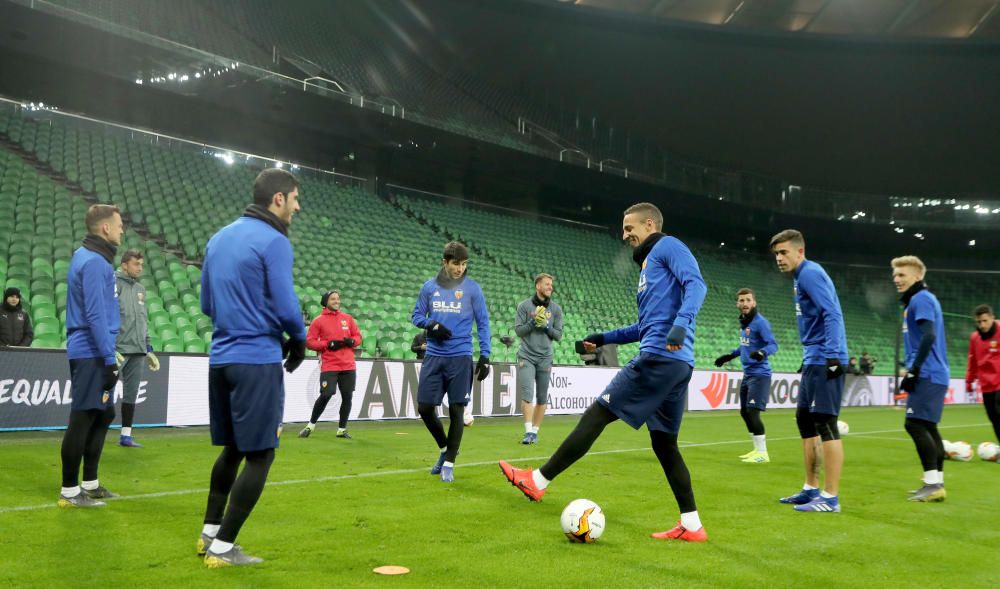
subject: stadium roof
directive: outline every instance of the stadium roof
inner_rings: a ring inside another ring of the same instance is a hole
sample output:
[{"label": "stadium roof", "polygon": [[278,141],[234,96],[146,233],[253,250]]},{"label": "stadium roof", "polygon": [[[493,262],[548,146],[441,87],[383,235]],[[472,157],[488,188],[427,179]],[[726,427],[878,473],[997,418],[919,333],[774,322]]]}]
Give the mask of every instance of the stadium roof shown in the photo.
[{"label": "stadium roof", "polygon": [[611,10],[674,21],[732,29],[857,36],[919,37],[949,39],[979,38],[1000,39],[1000,0],[549,0],[562,3]]}]

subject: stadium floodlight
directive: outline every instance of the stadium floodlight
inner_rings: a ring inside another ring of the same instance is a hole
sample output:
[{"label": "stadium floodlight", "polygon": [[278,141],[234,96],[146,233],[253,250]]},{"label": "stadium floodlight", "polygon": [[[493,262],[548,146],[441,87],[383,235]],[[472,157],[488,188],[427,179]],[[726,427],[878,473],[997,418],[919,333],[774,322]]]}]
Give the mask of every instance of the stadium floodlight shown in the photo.
[{"label": "stadium floodlight", "polygon": [[195,74],[195,78],[197,79],[201,77],[201,73],[200,72],[196,72]]},{"label": "stadium floodlight", "polygon": [[976,245],[976,241],[977,240],[973,239],[968,242],[969,247],[970,246],[973,247]]},{"label": "stadium floodlight", "polygon": [[135,80],[135,84],[140,85],[144,84],[143,83],[143,80],[140,78],[139,78]]}]

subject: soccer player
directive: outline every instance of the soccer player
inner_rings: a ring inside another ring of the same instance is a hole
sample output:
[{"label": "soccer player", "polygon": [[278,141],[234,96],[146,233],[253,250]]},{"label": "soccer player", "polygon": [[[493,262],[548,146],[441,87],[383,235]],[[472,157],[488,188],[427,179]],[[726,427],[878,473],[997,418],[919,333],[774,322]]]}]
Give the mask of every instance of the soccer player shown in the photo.
[{"label": "soccer player", "polygon": [[539,429],[545,413],[553,356],[552,342],[561,340],[563,328],[562,308],[551,299],[553,291],[553,278],[550,274],[541,273],[535,277],[536,294],[517,305],[515,332],[521,339],[518,351],[517,385],[520,392],[525,428],[522,444],[532,444],[537,442]]},{"label": "soccer player", "polygon": [[737,307],[740,312],[739,347],[715,360],[716,367],[721,367],[726,363],[736,358],[740,358],[744,373],[740,389],[740,413],[752,438],[754,449],[740,457],[744,463],[768,463],[769,459],[766,443],[765,428],[760,415],[765,410],[769,396],[772,371],[768,358],[778,350],[778,345],[773,335],[770,324],[766,318],[758,312],[754,291],[748,288],[742,288],[737,293]]},{"label": "soccer player", "polygon": [[123,447],[138,448],[143,446],[133,440],[132,428],[139,386],[143,373],[143,364],[147,365],[152,372],[159,371],[160,365],[151,345],[147,322],[147,310],[145,304],[146,291],[139,279],[143,271],[144,261],[141,252],[129,249],[122,256],[119,270],[116,274],[116,282],[120,311],[121,325],[116,344],[116,352],[123,360],[121,366],[121,377],[123,388],[121,433],[118,444]]},{"label": "soccer player", "polygon": [[[798,327],[803,350],[801,385],[796,412],[796,422],[802,439],[805,479],[802,490],[790,496],[779,499],[781,503],[792,504],[798,512],[840,512],[839,484],[843,463],[843,448],[837,424],[845,378],[844,366],[848,361],[845,327],[841,306],[834,285],[822,266],[805,258],[805,241],[798,230],[788,229],[777,234],[770,240],[770,247],[780,271],[793,274],[794,296]],[[817,468],[821,456],[823,464],[824,488],[820,491]]]},{"label": "soccer player", "polygon": [[942,502],[946,496],[943,479],[944,447],[937,425],[940,421],[949,384],[950,374],[946,352],[943,315],[938,299],[927,288],[923,280],[926,272],[925,264],[917,256],[903,256],[891,260],[893,281],[904,307],[903,335],[905,351],[904,369],[900,389],[907,392],[905,428],[913,440],[923,468],[923,486],[910,496],[909,500],[917,502]]},{"label": "soccer player", "polygon": [[[418,412],[439,448],[440,454],[430,473],[439,476],[444,483],[454,482],[453,468],[460,446],[465,424],[465,407],[470,402],[473,373],[480,382],[488,376],[490,369],[490,328],[486,302],[480,285],[466,276],[469,254],[465,244],[452,241],[444,247],[441,269],[436,277],[429,280],[421,287],[412,316],[412,323],[427,332],[427,351],[421,365],[418,389]],[[447,436],[436,412],[446,393],[448,398],[450,422]],[[480,355],[474,367],[472,360],[472,324],[475,320],[480,350]]]},{"label": "soccer player", "polygon": [[307,338],[307,347],[321,354],[320,396],[315,402],[309,424],[300,432],[299,437],[306,438],[313,432],[319,419],[338,386],[342,395],[337,434],[337,438],[352,439],[347,430],[347,423],[351,411],[353,394],[356,383],[356,373],[355,348],[361,345],[362,335],[352,315],[340,311],[341,303],[340,293],[334,289],[323,295],[321,301],[324,310],[310,325]]},{"label": "soccer player", "polygon": [[973,384],[978,383],[978,389],[981,393],[985,410],[993,428],[996,439],[1000,442],[1000,334],[997,330],[1000,326],[990,306],[984,304],[976,307],[974,311],[976,330],[970,336],[966,381],[966,392],[973,393]]},{"label": "soccer player", "polygon": [[645,423],[649,432],[652,446],[680,509],[680,521],[673,529],[652,534],[653,538],[700,542],[708,539],[697,510],[689,472],[678,448],[678,435],[694,364],[695,319],[707,292],[698,264],[687,246],[674,237],[662,233],[663,216],[652,203],[638,203],[624,210],[623,238],[634,248],[633,259],[641,267],[637,291],[638,323],[616,330],[588,335],[583,342],[588,353],[607,343],[623,344],[640,341],[640,353],[621,370],[585,412],[574,429],[547,462],[538,469],[519,469],[501,460],[499,465],[507,480],[532,501],[540,501],[552,480],[586,454],[608,424],[620,419],[636,430]]},{"label": "soccer player", "polygon": [[[115,340],[120,327],[120,321],[113,266],[113,260],[123,232],[123,224],[119,209],[113,205],[97,204],[89,207],[85,219],[88,232],[79,248],[73,254],[67,274],[66,322],[67,332],[67,349],[72,387],[72,400],[68,426],[61,445],[62,487],[58,503],[60,507],[100,507],[106,505],[101,499],[118,497],[99,484],[98,468],[108,428],[115,418],[114,391],[120,374],[115,354]],[[79,477],[81,460],[83,464],[82,490]]]},{"label": "soccer player", "polygon": [[[245,554],[235,539],[262,493],[279,441],[284,404],[284,391],[281,361],[285,357],[284,369],[292,373],[304,360],[306,332],[293,284],[293,250],[287,234],[293,215],[300,210],[297,178],[283,169],[264,169],[254,180],[253,201],[240,218],[217,232],[207,243],[201,282],[201,310],[214,321],[209,360],[209,404],[212,444],[223,448],[212,470],[203,531],[197,543],[198,553],[205,555],[205,565],[212,568],[258,564],[262,559]],[[290,338],[283,343],[282,333]],[[236,477],[242,462],[246,464]]]}]

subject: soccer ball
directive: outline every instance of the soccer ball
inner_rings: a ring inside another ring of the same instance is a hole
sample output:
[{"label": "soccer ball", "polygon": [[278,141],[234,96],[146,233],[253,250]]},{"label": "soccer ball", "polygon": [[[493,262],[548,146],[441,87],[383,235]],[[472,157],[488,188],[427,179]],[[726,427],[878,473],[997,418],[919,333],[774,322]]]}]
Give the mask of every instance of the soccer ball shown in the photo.
[{"label": "soccer ball", "polygon": [[977,449],[977,454],[981,459],[986,461],[997,462],[1000,457],[1000,446],[991,442],[982,442]]},{"label": "soccer ball", "polygon": [[847,422],[839,420],[837,423],[837,426],[840,434],[849,434],[849,426]]},{"label": "soccer ball", "polygon": [[952,460],[965,461],[971,460],[973,454],[971,446],[969,443],[962,441],[951,442],[947,440],[943,440],[943,443],[945,451],[945,458]]},{"label": "soccer ball", "polygon": [[561,514],[561,523],[562,529],[566,536],[571,542],[580,543],[593,543],[602,535],[605,527],[605,516],[600,507],[592,501],[585,499],[576,499],[568,504]]}]

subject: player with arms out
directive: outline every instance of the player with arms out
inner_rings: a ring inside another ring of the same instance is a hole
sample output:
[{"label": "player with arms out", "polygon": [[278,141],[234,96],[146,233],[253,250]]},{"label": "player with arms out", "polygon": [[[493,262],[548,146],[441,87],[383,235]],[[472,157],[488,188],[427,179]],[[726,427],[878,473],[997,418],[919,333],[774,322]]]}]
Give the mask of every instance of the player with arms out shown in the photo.
[{"label": "player with arms out", "polygon": [[[479,284],[466,276],[469,256],[467,246],[458,242],[449,242],[444,249],[441,269],[436,277],[427,281],[420,290],[412,316],[412,323],[427,332],[427,350],[421,365],[418,389],[418,413],[437,444],[440,454],[430,473],[449,483],[454,481],[454,466],[463,436],[465,407],[470,402],[473,376],[481,382],[488,376],[490,369],[490,327],[485,298]],[[446,435],[437,413],[446,393],[448,397],[449,429]],[[474,321],[476,325],[480,351],[478,360],[473,367],[472,325]]]},{"label": "player with arms out", "polygon": [[[837,424],[845,379],[844,367],[848,362],[845,326],[840,302],[832,281],[822,266],[805,258],[805,245],[803,235],[797,230],[789,229],[776,234],[769,243],[780,271],[792,274],[797,323],[803,350],[801,385],[796,412],[796,422],[802,439],[805,475],[805,482],[801,491],[778,500],[782,503],[794,505],[795,510],[805,512],[840,512],[839,485],[844,460],[843,447]],[[817,467],[822,456],[825,487],[820,491]]]},{"label": "player with arms out", "polygon": [[769,397],[772,372],[768,358],[778,351],[778,345],[773,335],[769,321],[758,311],[754,292],[748,288],[742,288],[737,293],[737,307],[740,312],[739,347],[715,360],[715,366],[719,367],[736,358],[740,358],[744,373],[740,388],[740,414],[752,438],[754,449],[740,457],[744,463],[765,463],[770,462],[766,444],[765,428],[760,415],[765,411]]},{"label": "player with arms out", "polygon": [[585,412],[576,426],[548,461],[538,469],[519,469],[502,460],[499,465],[507,480],[532,501],[541,501],[551,481],[585,455],[608,424],[620,419],[636,430],[645,424],[649,432],[651,443],[680,509],[680,521],[673,529],[652,534],[653,538],[700,542],[708,539],[697,510],[689,472],[678,447],[678,435],[694,364],[695,319],[708,291],[698,265],[688,247],[676,238],[662,233],[663,216],[652,203],[640,203],[625,209],[623,223],[623,238],[634,248],[633,259],[641,267],[637,292],[638,323],[608,332],[591,334],[584,339],[584,349],[591,354],[599,345],[640,342],[640,353],[621,370]]}]

